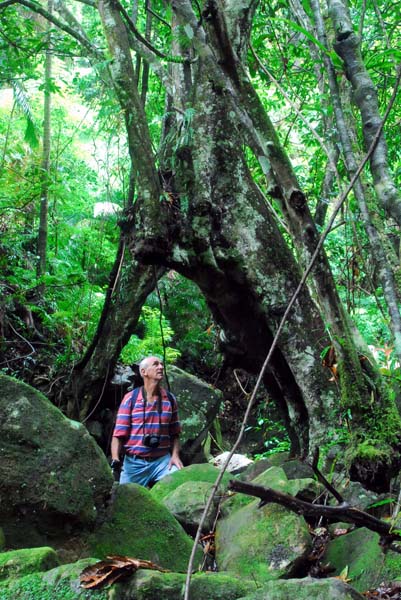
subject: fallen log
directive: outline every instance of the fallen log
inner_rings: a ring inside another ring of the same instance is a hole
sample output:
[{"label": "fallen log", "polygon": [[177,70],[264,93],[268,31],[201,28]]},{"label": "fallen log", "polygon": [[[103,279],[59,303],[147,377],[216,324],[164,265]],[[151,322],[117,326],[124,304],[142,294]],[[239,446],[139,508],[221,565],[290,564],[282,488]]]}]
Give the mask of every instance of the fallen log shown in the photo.
[{"label": "fallen log", "polygon": [[397,541],[401,542],[401,531],[394,528],[394,523],[386,522],[371,515],[370,514],[344,502],[336,506],[331,506],[318,504],[314,504],[304,501],[282,492],[251,483],[234,480],[230,480],[229,485],[229,490],[257,497],[261,500],[260,506],[270,503],[275,503],[281,505],[298,514],[308,517],[325,517],[331,520],[343,521],[355,524],[359,527],[365,527],[380,534],[382,543],[395,551],[400,552],[401,550],[397,547],[391,546],[391,542]]}]

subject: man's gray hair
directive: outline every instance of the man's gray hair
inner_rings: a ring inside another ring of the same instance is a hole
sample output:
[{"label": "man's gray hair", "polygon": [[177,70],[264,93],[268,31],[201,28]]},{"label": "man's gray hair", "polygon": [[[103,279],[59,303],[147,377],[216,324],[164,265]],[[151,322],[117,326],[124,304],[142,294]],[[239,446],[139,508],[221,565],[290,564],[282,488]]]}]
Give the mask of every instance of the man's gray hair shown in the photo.
[{"label": "man's gray hair", "polygon": [[141,374],[142,369],[146,369],[148,366],[149,360],[151,357],[149,356],[142,359],[139,364],[139,373]]},{"label": "man's gray hair", "polygon": [[139,364],[139,372],[141,375],[141,370],[144,369],[148,368],[150,359],[155,358],[161,360],[158,356],[154,355],[150,355],[142,359]]}]

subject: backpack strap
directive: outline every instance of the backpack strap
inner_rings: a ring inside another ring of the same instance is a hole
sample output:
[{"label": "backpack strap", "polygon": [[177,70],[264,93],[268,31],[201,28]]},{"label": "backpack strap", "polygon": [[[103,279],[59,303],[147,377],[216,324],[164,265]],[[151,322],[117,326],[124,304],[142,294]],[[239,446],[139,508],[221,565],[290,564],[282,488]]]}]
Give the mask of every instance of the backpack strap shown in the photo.
[{"label": "backpack strap", "polygon": [[170,402],[171,408],[173,408],[174,404],[175,401],[176,403],[176,400],[173,394],[168,390],[166,390],[166,393],[168,398]]},{"label": "backpack strap", "polygon": [[141,388],[135,388],[133,391],[130,399],[133,404],[132,409],[132,411],[135,407],[136,401],[138,397],[140,389]]}]

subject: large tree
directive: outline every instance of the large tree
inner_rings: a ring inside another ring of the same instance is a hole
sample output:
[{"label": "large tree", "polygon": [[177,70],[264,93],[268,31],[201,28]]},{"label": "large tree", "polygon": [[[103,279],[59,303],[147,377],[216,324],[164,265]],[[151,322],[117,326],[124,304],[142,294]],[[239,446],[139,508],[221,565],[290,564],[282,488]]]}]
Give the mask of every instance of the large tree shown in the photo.
[{"label": "large tree", "polygon": [[[156,278],[156,271],[146,265],[156,265],[158,276],[164,268],[174,269],[198,285],[223,333],[225,352],[231,363],[256,374],[260,370],[285,311],[317,246],[319,237],[303,190],[248,71],[248,49],[259,3],[255,0],[207,0],[202,3],[179,0],[170,1],[171,19],[163,50],[140,34],[129,10],[117,0],[99,0],[98,7],[107,46],[107,81],[112,85],[124,116],[136,198],[121,226],[133,259],[120,286],[111,285],[111,312],[106,311],[88,356],[74,373],[73,389],[78,412],[88,413],[96,400],[89,390],[94,380],[97,385],[117,359],[119,346],[126,342],[135,325],[139,309]],[[280,409],[290,435],[293,453],[304,457],[326,441],[327,431],[334,428],[339,415],[347,415],[350,438],[348,457],[353,476],[378,489],[385,486],[398,461],[400,418],[372,362],[361,358],[358,337],[341,304],[323,249],[314,264],[308,287],[303,286],[285,324],[263,379],[269,394]],[[166,95],[166,112],[158,150],[154,150],[136,69],[138,56],[145,61],[159,78]],[[321,353],[332,345],[338,365],[338,379],[332,381],[330,371],[322,365]],[[99,53],[82,31],[64,26],[94,56]],[[258,186],[249,165],[258,163],[265,179],[266,195]],[[279,224],[272,206],[278,207],[285,224],[284,230]],[[36,3],[25,0],[19,4],[35,9]],[[126,327],[118,334],[129,313],[131,317]],[[124,258],[121,251],[115,265]]]}]

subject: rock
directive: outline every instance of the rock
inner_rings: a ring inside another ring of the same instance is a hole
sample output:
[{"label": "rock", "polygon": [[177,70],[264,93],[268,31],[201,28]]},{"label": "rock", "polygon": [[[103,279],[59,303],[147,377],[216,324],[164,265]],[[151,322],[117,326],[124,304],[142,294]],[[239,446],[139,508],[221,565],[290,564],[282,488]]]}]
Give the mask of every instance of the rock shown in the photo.
[{"label": "rock", "polygon": [[112,385],[123,386],[127,386],[132,385],[134,379],[136,374],[131,367],[127,365],[117,364],[115,368],[113,377],[110,382]]},{"label": "rock", "polygon": [[254,463],[247,467],[247,469],[240,474],[239,479],[245,481],[251,481],[263,472],[269,468],[273,466],[281,466],[288,458],[289,454],[284,452],[272,455],[268,458],[261,459],[254,462]]},{"label": "rock", "polygon": [[[171,388],[171,390],[177,398],[180,418],[182,426],[182,433],[180,437],[183,455],[189,461],[200,448],[201,443],[205,437],[211,424],[218,413],[222,398],[222,393],[208,384],[196,377],[174,366],[168,366],[168,377]],[[202,459],[205,463],[206,458]]]},{"label": "rock", "polygon": [[7,600],[83,600],[89,598],[92,600],[108,600],[110,592],[106,589],[98,591],[94,590],[90,592],[80,587],[79,576],[83,569],[90,564],[92,564],[97,561],[93,559],[84,559],[75,563],[60,566],[44,573],[36,572],[26,576],[17,578],[12,578],[0,583],[0,600]]},{"label": "rock", "polygon": [[297,579],[273,581],[268,582],[260,589],[240,599],[241,600],[287,600],[291,599],[296,600],[363,600],[364,597],[347,584],[340,580],[331,578],[325,579],[313,579],[308,577],[303,579]]},{"label": "rock", "polygon": [[59,560],[55,551],[49,547],[41,547],[37,548],[32,548],[16,550],[0,553],[0,581],[12,577],[19,577],[31,573],[49,570],[59,565]]},{"label": "rock", "polygon": [[[313,479],[308,478],[304,479],[296,479],[289,481],[282,467],[269,467],[252,480],[252,483],[280,491],[310,502],[319,495],[322,489],[320,485]],[[254,497],[238,493],[224,501],[221,508],[222,514],[226,516],[229,513],[238,508],[254,501]]]},{"label": "rock", "polygon": [[[0,584],[0,600],[88,600],[134,600],[177,600],[182,598],[182,591],[185,583],[186,575],[182,573],[165,573],[149,570],[140,570],[132,576],[115,584],[110,588],[105,588],[97,590],[86,590],[80,587],[79,576],[84,568],[96,561],[92,559],[85,559],[75,563],[61,566],[45,573],[37,573],[16,579],[12,579]],[[241,580],[223,573],[197,573],[191,577],[190,594],[191,600],[236,600],[255,588],[255,583],[251,581]]]},{"label": "rock", "polygon": [[[212,484],[205,482],[187,482],[180,486],[166,497],[163,501],[164,506],[174,515],[188,533],[195,535],[204,511],[205,506],[211,492]],[[218,506],[218,498],[215,498],[203,524],[203,533],[209,533],[213,528]]]},{"label": "rock", "polygon": [[106,458],[83,425],[68,419],[41,394],[31,387],[5,375],[0,375],[0,413],[2,417],[0,424],[0,449],[2,457],[0,464],[0,524],[7,538],[8,546],[13,548],[44,545],[56,537],[60,541],[76,530],[92,526],[102,511],[111,489],[113,480]]},{"label": "rock", "polygon": [[330,542],[322,560],[335,566],[334,575],[338,575],[347,567],[348,571],[348,577],[352,586],[357,590],[363,592],[376,588],[383,582],[390,582],[400,577],[401,569],[401,555],[390,551],[383,553],[380,543],[380,535],[365,528],[359,528],[347,534],[340,536]]},{"label": "rock", "polygon": [[[88,537],[88,543],[91,555],[101,559],[114,554],[125,555],[144,560],[149,560],[164,568],[177,571],[186,571],[188,561],[193,545],[193,541],[185,532],[182,527],[166,507],[154,498],[149,490],[136,484],[120,485],[116,484],[107,519],[95,532]],[[203,559],[200,550],[194,565],[195,570]]]},{"label": "rock", "polygon": [[[184,574],[170,573],[162,573],[155,571],[139,570],[136,576],[132,578],[122,593],[115,600],[128,600],[132,598],[136,600],[177,600],[181,599],[186,577]],[[236,578],[224,573],[198,573],[192,575],[189,594],[191,600],[236,600],[257,587],[254,582]]]},{"label": "rock", "polygon": [[289,480],[310,478],[314,479],[315,475],[313,469],[307,464],[299,460],[292,460],[281,463],[281,465],[286,475]]},{"label": "rock", "polygon": [[[211,492],[212,487],[220,473],[218,469],[207,463],[205,464],[194,464],[177,471],[157,482],[151,490],[151,494],[163,503],[177,519],[188,533],[194,535],[198,527],[205,506]],[[225,473],[203,529],[206,533],[212,528],[218,505],[229,481],[230,475]]]},{"label": "rock", "polygon": [[[151,489],[151,494],[159,500],[163,500],[165,498],[173,491],[183,484],[188,482],[201,481],[213,484],[215,483],[220,473],[218,469],[207,463],[190,465],[171,474],[158,481]],[[224,473],[222,481],[222,491],[225,490],[230,479],[230,474]]]},{"label": "rock", "polygon": [[229,571],[235,575],[253,579],[258,583],[273,579],[291,576],[304,558],[311,546],[311,541],[307,526],[303,518],[280,506],[269,504],[258,509],[259,500],[254,500],[250,503],[231,511],[229,515],[218,522],[216,532],[216,558],[219,570]]},{"label": "rock", "polygon": [[[242,472],[250,465],[255,462],[244,455],[240,454],[234,454],[231,458],[226,468],[226,471],[234,475]],[[210,462],[217,468],[221,469],[225,463],[230,452],[225,452],[213,458]]]},{"label": "rock", "polygon": [[338,490],[346,502],[348,502],[351,506],[356,507],[362,510],[366,510],[371,505],[378,501],[379,497],[377,493],[365,489],[360,482],[347,480],[340,485],[336,485]]}]

